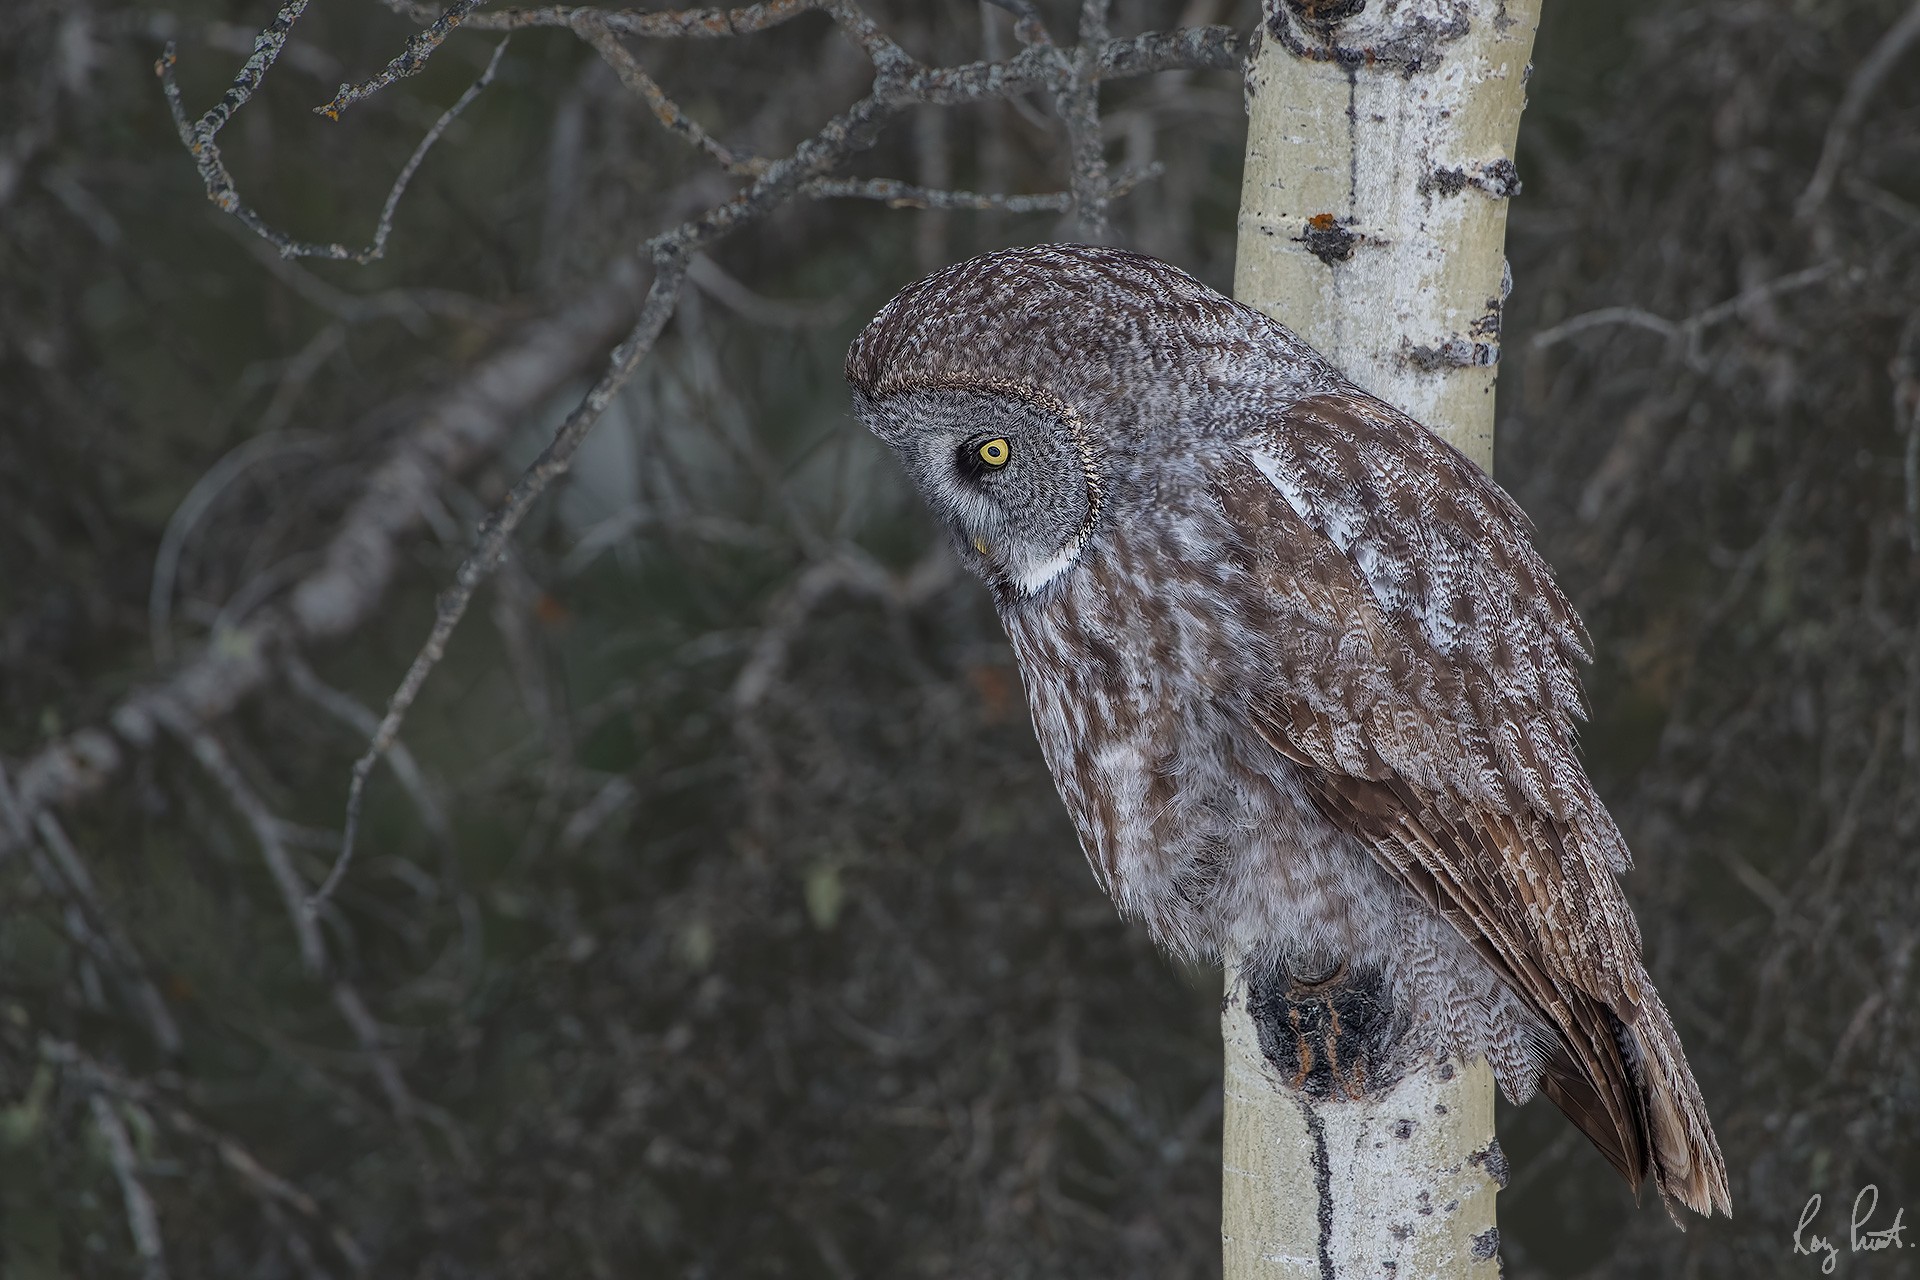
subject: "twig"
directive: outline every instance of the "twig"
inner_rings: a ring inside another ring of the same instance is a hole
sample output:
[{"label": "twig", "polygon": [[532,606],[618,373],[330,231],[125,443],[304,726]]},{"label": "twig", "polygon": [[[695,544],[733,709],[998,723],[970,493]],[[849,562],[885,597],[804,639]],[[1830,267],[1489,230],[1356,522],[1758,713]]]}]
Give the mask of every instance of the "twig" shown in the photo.
[{"label": "twig", "polygon": [[[409,39],[403,49],[378,75],[358,85],[342,84],[334,99],[314,109],[315,113],[337,120],[342,110],[370,96],[398,80],[419,74],[432,54],[444,41],[484,0],[455,0],[424,30]],[[495,61],[500,57],[496,49]]]},{"label": "twig", "polygon": [[166,1280],[167,1270],[157,1212],[150,1196],[139,1178],[136,1155],[123,1122],[109,1099],[103,1093],[95,1092],[90,1099],[93,1118],[106,1146],[123,1197],[128,1224],[141,1260],[143,1280]]},{"label": "twig", "polygon": [[[207,111],[193,128],[197,140],[208,141],[217,135],[234,113],[248,101],[283,50],[294,26],[308,5],[308,0],[287,0],[269,24],[255,39],[252,52],[221,101]],[[169,77],[173,58],[173,50],[169,44],[165,57]],[[169,102],[178,105],[177,89],[169,88]],[[183,114],[176,109],[175,117],[178,122]]]},{"label": "twig", "polygon": [[[895,208],[997,211],[1014,213],[1065,212],[1072,210],[1075,197],[1070,191],[1021,195],[931,189],[894,179],[829,179],[808,184],[804,193],[813,199],[848,198],[882,201]],[[1116,198],[1129,193],[1142,183],[1160,175],[1164,166],[1155,163],[1121,176],[1111,184],[1109,195]]]},{"label": "twig", "polygon": [[1827,199],[1844,163],[1848,146],[1869,101],[1911,45],[1920,40],[1920,0],[1890,27],[1852,76],[1829,124],[1814,174],[1796,203],[1795,216],[1802,220],[1810,218]]},{"label": "twig", "polygon": [[138,953],[101,906],[91,878],[67,834],[52,813],[41,812],[35,823],[43,847],[69,894],[78,899],[86,914],[99,923],[94,945],[103,958],[120,976],[157,1046],[169,1056],[178,1054],[182,1047],[181,1034],[163,998],[153,984]]},{"label": "twig", "polygon": [[1621,325],[1645,329],[1665,337],[1670,344],[1683,345],[1686,362],[1697,369],[1705,364],[1699,342],[1707,329],[1755,302],[1800,290],[1825,280],[1840,264],[1829,261],[1758,284],[1682,320],[1674,321],[1634,306],[1611,306],[1576,315],[1533,336],[1531,346],[1541,350],[1594,328]]},{"label": "twig", "polygon": [[165,663],[172,659],[171,613],[174,588],[187,538],[204,514],[235,479],[256,463],[293,451],[312,451],[320,447],[320,441],[270,432],[255,436],[222,457],[200,477],[175,509],[165,526],[156,555],[148,602],[149,641],[156,662]]},{"label": "twig", "polygon": [[1684,332],[1682,324],[1637,307],[1629,306],[1610,306],[1582,313],[1538,333],[1531,341],[1536,348],[1548,347],[1591,329],[1615,325],[1624,325],[1645,329],[1672,340],[1681,338]]},{"label": "twig", "polygon": [[1910,554],[1920,559],[1920,310],[1909,315],[1896,346],[1896,354],[1889,364],[1889,375],[1893,383],[1892,408],[1896,430],[1905,437],[1904,465],[1906,533]]},{"label": "twig", "polygon": [[873,65],[876,73],[876,88],[897,82],[918,68],[919,64],[894,41],[852,0],[819,0],[820,7],[830,14],[843,33],[855,42]]},{"label": "twig", "polygon": [[[553,5],[472,15],[465,24],[469,30],[508,31],[537,27],[573,28],[579,22],[602,24],[621,35],[659,39],[713,39],[755,34],[822,7],[818,0],[766,0],[762,3],[731,9],[706,8],[674,11],[604,10],[582,6]],[[390,10],[417,21],[428,21],[436,12],[431,6],[406,0],[382,0]]]},{"label": "twig", "polygon": [[417,1105],[387,1050],[382,1032],[355,988],[345,980],[334,982],[331,995],[336,1007],[357,1037],[372,1066],[373,1072],[395,1116],[404,1121],[412,1121]]},{"label": "twig", "polygon": [[243,236],[241,242],[251,256],[306,301],[346,326],[383,318],[396,319],[414,333],[426,332],[422,321],[433,316],[454,317],[483,326],[500,316],[501,308],[456,290],[418,287],[389,289],[369,294],[353,294],[325,282],[293,260],[282,257],[270,243],[253,236]]},{"label": "twig", "polygon": [[1073,207],[1082,233],[1088,240],[1101,241],[1111,234],[1109,215],[1110,194],[1099,113],[1099,86],[1100,56],[1108,45],[1108,0],[1082,0],[1078,45],[1072,60],[1072,73],[1056,95],[1059,113],[1067,130]]},{"label": "twig", "polygon": [[715,139],[668,97],[606,23],[583,19],[574,27],[614,70],[624,85],[642,98],[659,122],[669,130],[706,154],[729,173],[756,174],[764,171],[768,162],[763,158],[736,153]]},{"label": "twig", "polygon": [[176,76],[177,50],[170,42],[155,66],[181,143],[193,156],[210,200],[277,248],[283,257],[313,257],[366,264],[382,257],[398,203],[426,155],[445,130],[490,83],[506,46],[503,39],[479,79],[436,121],[395,178],[368,247],[356,251],[343,244],[298,241],[270,225],[242,200],[215,140],[221,128],[250,97],[284,45],[292,25],[306,6],[307,0],[294,0],[283,7],[257,41],[255,51],[223,99],[196,122],[187,118]]},{"label": "twig", "polygon": [[110,1093],[155,1112],[181,1134],[211,1147],[257,1198],[290,1208],[325,1233],[356,1274],[366,1272],[366,1255],[343,1227],[325,1221],[319,1204],[309,1193],[271,1171],[237,1139],[204,1123],[181,1106],[165,1101],[151,1084],[129,1078],[99,1062],[72,1043],[43,1036],[39,1046],[42,1057],[76,1075],[97,1098]]},{"label": "twig", "polygon": [[1033,0],[987,0],[987,2],[1014,15],[1016,22],[1015,29],[1016,37],[1026,46],[1049,44],[1051,39],[1045,26],[1043,18]]},{"label": "twig", "polygon": [[448,128],[492,82],[508,44],[509,37],[502,37],[481,74],[439,118],[423,137],[397,176],[383,205],[371,244],[353,259],[363,265],[383,256],[398,205],[412,179],[431,149]]},{"label": "twig", "polygon": [[[329,967],[326,949],[318,929],[314,911],[306,908],[305,886],[292,863],[278,821],[246,781],[213,734],[174,707],[161,706],[161,723],[187,746],[200,765],[223,791],[251,828],[292,923],[307,973],[325,977]],[[356,990],[344,979],[336,977],[332,984],[333,1002],[358,1040],[396,1118],[411,1123],[417,1107],[387,1050],[379,1029]]]},{"label": "twig", "polygon": [[158,1047],[169,1056],[179,1053],[181,1041],[178,1027],[146,973],[137,953],[99,904],[91,876],[54,816],[44,810],[34,816],[41,849],[32,849],[35,836],[4,767],[0,765],[0,833],[6,837],[0,846],[29,849],[33,868],[45,887],[68,905],[62,921],[75,942],[122,979]]},{"label": "twig", "polygon": [[[299,695],[363,737],[370,738],[378,731],[379,716],[356,699],[322,681],[298,652],[288,649],[279,655],[280,665],[290,687]],[[414,756],[404,743],[396,739],[389,750],[388,759],[397,779],[419,811],[423,823],[434,838],[444,844],[451,840],[451,832],[444,811]]]},{"label": "twig", "polygon": [[556,476],[564,473],[580,443],[650,349],[670,317],[686,270],[684,260],[661,263],[637,324],[611,355],[607,370],[509,492],[503,504],[482,523],[475,547],[459,566],[454,582],[437,601],[435,625],[390,701],[367,749],[353,766],[340,853],[322,886],[306,901],[302,915],[310,921],[335,890],[352,862],[366,781],[377,761],[391,748],[405,716],[465,612],[476,589],[491,572],[507,542],[531,506]]},{"label": "twig", "polygon": [[885,202],[891,208],[989,210],[1015,213],[1064,212],[1072,209],[1074,198],[1069,191],[1026,195],[985,193],[933,189],[894,179],[842,179],[810,183],[804,194],[816,199],[850,198]]},{"label": "twig", "polygon": [[316,976],[326,972],[327,960],[324,944],[311,913],[301,910],[306,889],[288,851],[277,819],[250,787],[218,740],[200,723],[175,705],[163,704],[158,708],[162,724],[181,741],[245,820],[252,831],[271,876],[279,890],[297,938],[303,963],[308,973]]},{"label": "twig", "polygon": [[816,302],[792,302],[763,297],[724,271],[708,255],[698,254],[689,260],[688,281],[702,292],[736,313],[758,324],[781,327],[801,327],[825,325],[837,321],[848,310],[845,294]]}]

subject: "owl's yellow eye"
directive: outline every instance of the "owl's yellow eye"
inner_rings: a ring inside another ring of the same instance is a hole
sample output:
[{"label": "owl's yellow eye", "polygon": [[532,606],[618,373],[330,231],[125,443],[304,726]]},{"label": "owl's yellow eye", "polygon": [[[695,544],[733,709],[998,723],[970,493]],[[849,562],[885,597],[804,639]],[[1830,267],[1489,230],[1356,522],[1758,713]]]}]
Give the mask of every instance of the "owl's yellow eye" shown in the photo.
[{"label": "owl's yellow eye", "polygon": [[1011,442],[1004,438],[994,438],[980,443],[975,448],[975,453],[980,462],[991,468],[1002,468],[1011,460]]}]

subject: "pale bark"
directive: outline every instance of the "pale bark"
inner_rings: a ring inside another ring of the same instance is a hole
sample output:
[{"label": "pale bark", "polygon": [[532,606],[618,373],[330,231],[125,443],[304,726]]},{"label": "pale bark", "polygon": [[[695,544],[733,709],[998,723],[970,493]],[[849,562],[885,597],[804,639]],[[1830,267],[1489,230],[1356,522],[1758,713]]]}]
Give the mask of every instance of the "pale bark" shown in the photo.
[{"label": "pale bark", "polygon": [[[1412,414],[1490,470],[1493,432],[1493,396],[1505,278],[1504,241],[1508,198],[1519,189],[1513,154],[1540,0],[1390,0],[1365,6],[1332,34],[1361,64],[1295,54],[1289,41],[1318,53],[1328,42],[1295,16],[1295,0],[1267,0],[1269,19],[1248,73],[1250,120],[1235,282],[1236,296],[1285,322],[1368,390]],[[1321,11],[1351,6],[1322,0]]]},{"label": "pale bark", "polygon": [[[1507,202],[1520,185],[1512,160],[1540,0],[1266,0],[1261,47],[1248,67],[1249,134],[1235,278],[1237,296],[1291,327],[1363,387],[1423,421],[1490,472],[1493,446],[1493,391],[1508,276],[1503,252]],[[1223,1246],[1225,1279],[1388,1276],[1401,1280],[1498,1276],[1494,1196],[1506,1173],[1493,1133],[1493,1081],[1485,1060],[1425,1063],[1377,1098],[1316,1101],[1282,1083],[1262,1053],[1238,975],[1230,970],[1223,1019],[1226,1060],[1223,1169]]]},{"label": "pale bark", "polygon": [[1225,1280],[1348,1280],[1386,1276],[1394,1280],[1492,1280],[1500,1274],[1494,1198],[1506,1171],[1493,1136],[1493,1079],[1484,1061],[1426,1063],[1377,1097],[1317,1100],[1282,1083],[1261,1050],[1238,973],[1230,969],[1222,1019],[1225,1059],[1223,1142],[1222,1233]]}]

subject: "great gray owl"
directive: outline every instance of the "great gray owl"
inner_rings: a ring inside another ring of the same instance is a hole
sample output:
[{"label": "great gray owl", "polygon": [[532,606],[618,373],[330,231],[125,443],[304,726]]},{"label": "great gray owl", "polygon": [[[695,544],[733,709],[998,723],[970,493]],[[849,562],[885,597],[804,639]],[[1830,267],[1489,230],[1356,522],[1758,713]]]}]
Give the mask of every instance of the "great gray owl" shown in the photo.
[{"label": "great gray owl", "polygon": [[1161,262],[1114,249],[1057,244],[995,252],[946,269],[902,291],[858,336],[845,366],[859,418],[897,454],[971,569],[986,581],[1018,658],[1039,742],[1100,884],[1168,950],[1195,959],[1239,958],[1246,972],[1369,973],[1396,1014],[1401,1049],[1487,1056],[1506,1095],[1518,1103],[1542,1087],[1636,1188],[1650,1174],[1663,1194],[1701,1213],[1730,1212],[1723,1162],[1675,1029],[1642,964],[1638,928],[1618,882],[1629,852],[1575,755],[1587,634],[1529,540],[1526,516],[1483,472],[1421,425],[1355,386],[1289,330]]}]

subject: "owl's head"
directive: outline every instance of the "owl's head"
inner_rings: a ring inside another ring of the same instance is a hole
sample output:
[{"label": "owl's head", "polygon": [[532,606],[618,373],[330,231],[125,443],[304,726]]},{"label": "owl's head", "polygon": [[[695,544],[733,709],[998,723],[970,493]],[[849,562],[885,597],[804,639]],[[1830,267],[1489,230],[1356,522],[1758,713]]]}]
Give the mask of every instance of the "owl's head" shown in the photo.
[{"label": "owl's head", "polygon": [[855,389],[856,410],[869,428],[893,449],[925,501],[950,530],[963,561],[984,579],[1018,595],[1032,595],[1072,565],[1093,531],[1102,509],[1101,464],[1074,409],[1034,388],[984,384],[920,388],[877,398]]},{"label": "owl's head", "polygon": [[863,330],[848,353],[846,372],[860,419],[897,452],[917,488],[952,531],[968,566],[999,588],[1003,601],[1032,596],[1070,569],[1107,521],[1127,519],[1135,504],[1194,473],[1194,461],[1218,440],[1339,379],[1325,361],[1283,327],[1164,262],[1109,247],[1059,244],[998,250],[946,268],[904,289]]}]

